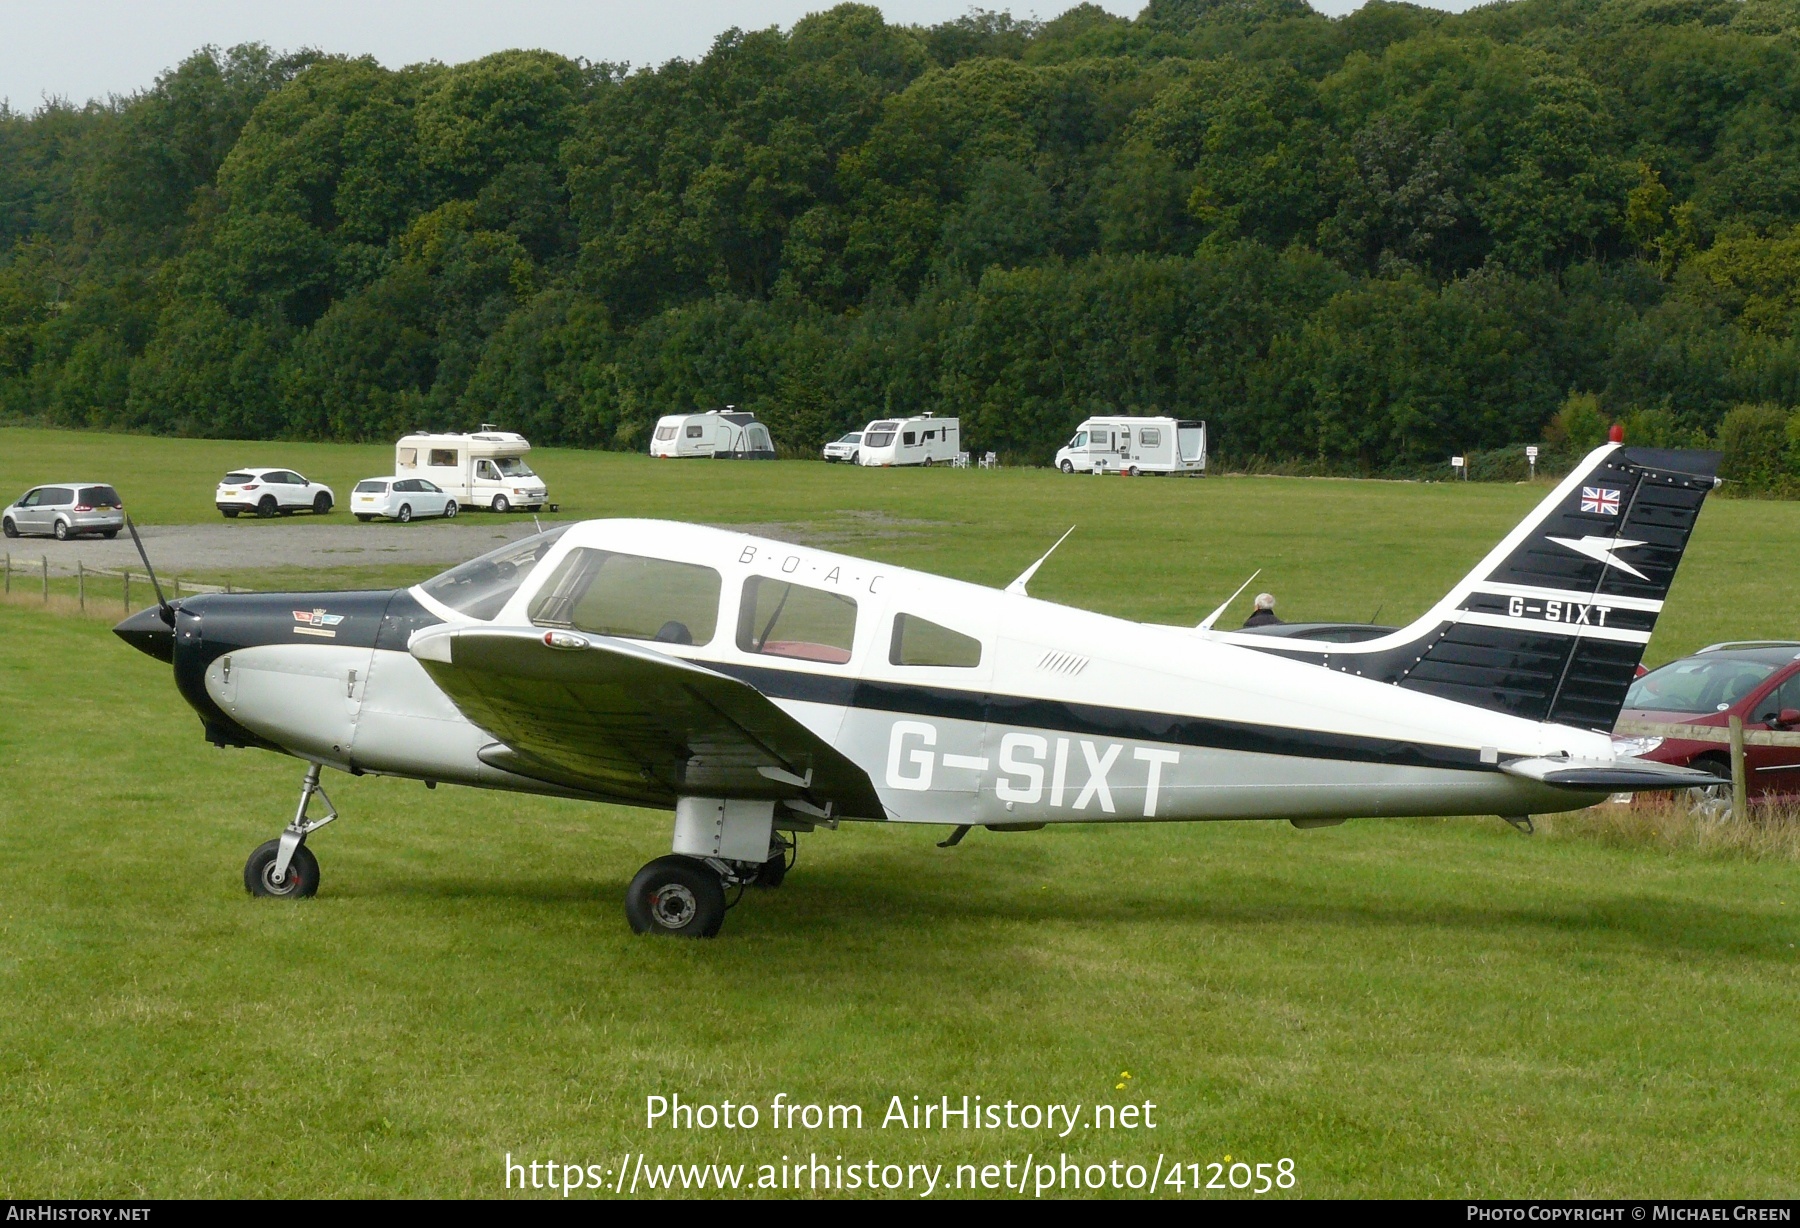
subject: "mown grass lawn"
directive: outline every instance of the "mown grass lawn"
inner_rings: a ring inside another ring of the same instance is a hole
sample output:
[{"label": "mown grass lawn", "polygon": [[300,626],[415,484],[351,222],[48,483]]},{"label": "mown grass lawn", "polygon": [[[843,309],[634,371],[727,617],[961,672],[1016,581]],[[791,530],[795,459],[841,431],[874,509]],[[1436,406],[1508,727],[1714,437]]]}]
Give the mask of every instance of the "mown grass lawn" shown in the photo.
[{"label": "mown grass lawn", "polygon": [[[1075,827],[1030,834],[974,833],[955,851],[932,846],[942,832],[853,826],[808,837],[786,887],[748,895],[710,944],[633,938],[620,915],[625,882],[669,841],[663,814],[364,778],[327,781],[346,818],[314,838],[324,889],[306,904],[252,903],[240,885],[242,858],[290,815],[300,766],[268,754],[209,748],[161,665],[120,645],[99,622],[0,605],[0,1196],[503,1194],[503,1156],[614,1167],[620,1154],[752,1164],[812,1155],[896,1163],[1002,1162],[1064,1153],[1090,1161],[1295,1161],[1298,1195],[1797,1195],[1800,1170],[1800,873],[1792,863],[1518,836],[1498,820],[1372,821],[1304,833],[1283,824]],[[606,495],[583,512],[811,526],[873,555],[989,582],[1005,582],[1072,520],[1082,525],[1033,592],[1134,617],[1195,620],[1259,564],[1290,615],[1410,617],[1453,582],[1541,493],[1520,488],[1234,479],[1197,482],[1066,479],[1042,472],[869,473],[805,464],[687,465],[571,453]],[[1799,507],[1722,500],[1709,506],[1652,651],[1665,657],[1709,639],[1789,633]],[[1043,1103],[1156,1102],[1154,1132],[910,1131],[878,1128],[890,1095]],[[692,1101],[860,1103],[865,1130],[645,1131],[645,1096],[678,1093]],[[191,443],[69,435],[53,476],[90,474],[83,442],[126,448],[156,490]],[[11,446],[22,433],[0,431],[0,479],[24,487]]]}]

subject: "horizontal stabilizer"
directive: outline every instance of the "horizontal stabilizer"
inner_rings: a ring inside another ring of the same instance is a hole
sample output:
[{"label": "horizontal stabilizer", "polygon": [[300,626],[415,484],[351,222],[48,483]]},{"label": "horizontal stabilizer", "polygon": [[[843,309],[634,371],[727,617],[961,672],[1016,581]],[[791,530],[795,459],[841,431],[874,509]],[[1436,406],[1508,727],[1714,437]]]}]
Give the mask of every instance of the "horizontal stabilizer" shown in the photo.
[{"label": "horizontal stabilizer", "polygon": [[1529,758],[1500,763],[1502,772],[1552,785],[1572,788],[1635,791],[1675,790],[1718,785],[1720,778],[1706,771],[1646,760],[1626,758],[1607,764],[1582,762],[1559,758]]}]

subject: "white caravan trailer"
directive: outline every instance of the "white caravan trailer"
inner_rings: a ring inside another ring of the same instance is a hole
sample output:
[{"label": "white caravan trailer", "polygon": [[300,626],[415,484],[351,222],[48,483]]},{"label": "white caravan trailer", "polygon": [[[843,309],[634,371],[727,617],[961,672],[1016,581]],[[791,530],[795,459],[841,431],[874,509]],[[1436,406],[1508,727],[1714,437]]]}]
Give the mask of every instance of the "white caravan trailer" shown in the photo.
[{"label": "white caravan trailer", "polygon": [[1093,417],[1082,422],[1068,444],[1057,452],[1054,464],[1065,473],[1117,472],[1203,476],[1206,464],[1206,426],[1203,420],[1178,420],[1171,417]]},{"label": "white caravan trailer", "polygon": [[956,418],[937,418],[931,414],[914,417],[871,421],[864,429],[859,450],[859,463],[864,466],[928,465],[955,462],[960,449],[960,420]]},{"label": "white caravan trailer", "polygon": [[484,425],[478,433],[416,434],[405,436],[396,444],[395,473],[400,478],[425,478],[453,496],[461,508],[483,508],[504,512],[514,509],[557,510],[555,504],[548,504],[546,483],[533,472],[523,457],[531,448],[523,436]]},{"label": "white caravan trailer", "polygon": [[775,459],[775,451],[767,428],[750,413],[726,407],[701,413],[668,415],[658,421],[650,446],[650,455],[664,458],[697,457],[744,459]]}]

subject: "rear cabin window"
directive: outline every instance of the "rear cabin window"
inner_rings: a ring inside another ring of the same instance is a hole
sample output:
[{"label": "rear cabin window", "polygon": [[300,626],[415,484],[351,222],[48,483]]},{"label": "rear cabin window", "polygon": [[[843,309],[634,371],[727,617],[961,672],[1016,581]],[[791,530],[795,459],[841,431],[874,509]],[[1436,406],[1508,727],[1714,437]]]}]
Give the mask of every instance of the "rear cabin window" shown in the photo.
[{"label": "rear cabin window", "polygon": [[428,456],[428,465],[432,467],[455,467],[459,462],[459,453],[454,449],[430,449]]},{"label": "rear cabin window", "polygon": [[722,582],[718,572],[709,567],[579,547],[567,556],[531,603],[529,618],[538,625],[565,627],[610,636],[685,645],[708,644],[715,635]]},{"label": "rear cabin window", "polygon": [[88,506],[108,508],[117,508],[122,506],[122,501],[115,490],[109,486],[96,486],[85,488],[81,492],[79,502]]},{"label": "rear cabin window", "polygon": [[855,601],[840,595],[768,577],[751,577],[744,584],[737,631],[737,645],[744,652],[841,665],[849,661],[854,640],[857,607]]},{"label": "rear cabin window", "polygon": [[890,663],[899,666],[928,666],[958,668],[973,668],[980,664],[982,649],[979,640],[917,616],[902,613],[895,616],[890,646]]}]

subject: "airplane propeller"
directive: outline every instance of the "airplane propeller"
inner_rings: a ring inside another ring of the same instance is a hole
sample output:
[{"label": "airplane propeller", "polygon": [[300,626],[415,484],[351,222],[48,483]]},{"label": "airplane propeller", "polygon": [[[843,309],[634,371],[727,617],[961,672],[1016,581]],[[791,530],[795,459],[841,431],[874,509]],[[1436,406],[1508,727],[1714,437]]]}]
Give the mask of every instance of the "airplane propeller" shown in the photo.
[{"label": "airplane propeller", "polygon": [[174,609],[165,597],[137,530],[130,516],[126,516],[126,526],[148,574],[156,594],[160,614],[164,622],[172,627],[174,623]]},{"label": "airplane propeller", "polygon": [[1260,574],[1260,568],[1239,586],[1237,590],[1201,622],[1197,626],[1196,630],[1207,631],[1211,630],[1217,620],[1231,604]]}]

